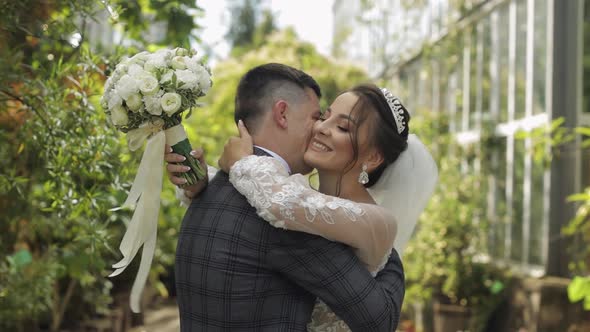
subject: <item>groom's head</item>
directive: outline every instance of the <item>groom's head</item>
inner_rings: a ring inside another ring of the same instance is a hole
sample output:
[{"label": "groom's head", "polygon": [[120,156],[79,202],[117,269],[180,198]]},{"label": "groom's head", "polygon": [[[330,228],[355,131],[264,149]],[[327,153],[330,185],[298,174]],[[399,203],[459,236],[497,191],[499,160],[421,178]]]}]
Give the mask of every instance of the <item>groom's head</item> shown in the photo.
[{"label": "groom's head", "polygon": [[308,144],[314,122],[319,118],[320,111],[319,100],[321,93],[319,85],[312,77],[300,70],[282,64],[270,63],[253,68],[242,77],[238,86],[235,101],[235,121],[242,119],[253,137],[256,144],[269,149],[277,153],[286,160],[294,173],[306,173],[311,170],[303,161],[303,156]]}]

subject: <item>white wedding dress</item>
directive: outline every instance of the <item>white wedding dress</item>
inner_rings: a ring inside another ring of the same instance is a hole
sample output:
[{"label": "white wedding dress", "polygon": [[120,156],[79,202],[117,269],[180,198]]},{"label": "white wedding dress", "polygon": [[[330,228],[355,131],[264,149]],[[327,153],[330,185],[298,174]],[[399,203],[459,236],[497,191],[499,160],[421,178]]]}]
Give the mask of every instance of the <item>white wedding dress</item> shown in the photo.
[{"label": "white wedding dress", "polygon": [[[343,243],[353,248],[357,256],[365,263],[368,270],[375,276],[384,266],[394,245],[397,228],[395,218],[384,208],[377,205],[358,203],[320,193],[310,187],[307,178],[299,174],[289,175],[282,164],[276,158],[252,155],[240,160],[233,165],[230,171],[230,181],[238,191],[246,197],[251,205],[256,208],[258,215],[275,227],[314,234],[330,240]],[[323,302],[318,300],[314,308],[311,321],[308,326],[308,331],[324,331],[331,332],[350,331],[347,325]]]}]

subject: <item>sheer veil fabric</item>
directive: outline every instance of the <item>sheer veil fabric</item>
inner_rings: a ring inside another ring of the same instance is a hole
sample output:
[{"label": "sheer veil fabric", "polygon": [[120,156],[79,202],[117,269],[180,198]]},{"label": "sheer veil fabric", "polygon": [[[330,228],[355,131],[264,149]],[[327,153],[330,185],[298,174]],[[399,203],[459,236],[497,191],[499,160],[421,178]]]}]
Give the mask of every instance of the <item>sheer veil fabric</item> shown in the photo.
[{"label": "sheer veil fabric", "polygon": [[435,189],[438,178],[438,168],[432,156],[428,150],[415,134],[410,134],[408,138],[408,145],[406,150],[400,154],[399,158],[384,171],[379,181],[369,188],[369,192],[378,205],[388,210],[396,219],[398,223],[397,234],[394,245],[397,252],[401,256],[416,226],[418,218],[425,208]]}]

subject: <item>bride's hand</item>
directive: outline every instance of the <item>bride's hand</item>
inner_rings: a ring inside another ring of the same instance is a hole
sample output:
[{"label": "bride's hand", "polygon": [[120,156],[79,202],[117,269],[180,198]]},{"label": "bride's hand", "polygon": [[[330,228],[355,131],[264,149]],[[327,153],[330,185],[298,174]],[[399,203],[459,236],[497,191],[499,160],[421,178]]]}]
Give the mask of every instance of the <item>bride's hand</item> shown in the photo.
[{"label": "bride's hand", "polygon": [[205,171],[205,178],[190,186],[186,186],[186,180],[178,175],[180,173],[184,173],[190,170],[187,166],[179,164],[187,158],[179,154],[173,152],[170,146],[166,145],[165,150],[164,158],[167,163],[166,169],[170,182],[175,185],[184,190],[184,194],[187,198],[191,199],[201,193],[208,185],[208,178],[207,165],[204,156],[204,152],[201,148],[191,151],[191,155],[198,161]]},{"label": "bride's hand", "polygon": [[228,141],[225,145],[224,150],[218,162],[219,166],[224,172],[229,173],[230,168],[232,167],[235,162],[249,155],[253,154],[253,141],[247,129],[241,119],[238,122],[238,128],[240,137],[230,137]]}]

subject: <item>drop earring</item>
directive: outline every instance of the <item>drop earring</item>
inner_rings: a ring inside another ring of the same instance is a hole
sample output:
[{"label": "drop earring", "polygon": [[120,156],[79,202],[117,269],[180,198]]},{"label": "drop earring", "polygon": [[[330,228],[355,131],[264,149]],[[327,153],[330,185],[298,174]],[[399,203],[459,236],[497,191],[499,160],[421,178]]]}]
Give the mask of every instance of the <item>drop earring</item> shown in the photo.
[{"label": "drop earring", "polygon": [[360,173],[358,180],[358,182],[364,185],[368,183],[369,181],[369,176],[367,172],[366,173],[367,168],[366,164],[363,164],[362,166],[362,170]]}]

